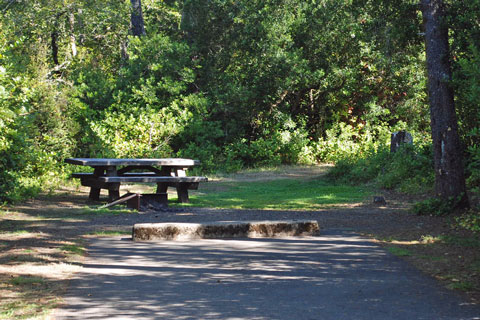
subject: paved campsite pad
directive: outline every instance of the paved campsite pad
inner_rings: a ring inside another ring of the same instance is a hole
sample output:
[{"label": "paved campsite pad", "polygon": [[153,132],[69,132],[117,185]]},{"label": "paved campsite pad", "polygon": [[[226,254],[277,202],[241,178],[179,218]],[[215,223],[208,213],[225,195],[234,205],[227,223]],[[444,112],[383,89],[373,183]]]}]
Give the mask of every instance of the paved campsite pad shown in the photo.
[{"label": "paved campsite pad", "polygon": [[433,280],[423,275],[401,260],[372,243],[350,232],[330,230],[317,237],[271,239],[199,240],[184,242],[179,241],[135,242],[125,238],[112,238],[92,239],[89,248],[89,253],[83,272],[77,274],[71,283],[64,308],[57,312],[57,319],[342,319],[480,319],[480,307],[463,302],[455,293],[442,288]]}]

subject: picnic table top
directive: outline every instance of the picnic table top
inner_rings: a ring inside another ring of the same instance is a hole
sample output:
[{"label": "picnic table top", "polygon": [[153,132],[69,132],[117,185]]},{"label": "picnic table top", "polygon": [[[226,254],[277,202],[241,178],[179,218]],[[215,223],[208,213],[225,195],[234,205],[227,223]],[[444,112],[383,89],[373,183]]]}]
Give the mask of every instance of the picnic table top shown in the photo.
[{"label": "picnic table top", "polygon": [[200,165],[200,161],[198,160],[187,159],[179,158],[168,158],[146,159],[148,158],[140,159],[135,159],[101,158],[68,158],[64,161],[70,164],[88,166],[153,166],[173,166],[186,167]]}]

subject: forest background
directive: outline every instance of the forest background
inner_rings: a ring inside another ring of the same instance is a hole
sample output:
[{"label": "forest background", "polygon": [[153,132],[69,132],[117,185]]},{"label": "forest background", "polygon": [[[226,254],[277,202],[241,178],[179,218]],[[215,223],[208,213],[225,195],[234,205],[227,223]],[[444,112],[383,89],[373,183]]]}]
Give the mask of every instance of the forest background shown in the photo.
[{"label": "forest background", "polygon": [[[56,187],[65,181],[73,169],[62,161],[68,157],[185,157],[202,160],[202,172],[231,171],[252,167],[331,162],[336,164],[330,175],[334,180],[352,183],[373,183],[377,186],[409,193],[429,192],[433,190],[434,179],[423,24],[419,1],[369,0],[193,0],[175,1],[146,0],[141,1],[95,0],[0,0],[0,203],[15,202]],[[480,0],[446,0],[446,15],[443,22],[448,25],[456,109],[464,155],[468,190],[474,205],[480,189],[480,108]],[[390,133],[406,129],[414,135],[414,144],[395,154],[389,152]],[[480,219],[475,209],[467,224],[480,230]],[[140,16],[142,21],[140,30],[134,20]]]}]

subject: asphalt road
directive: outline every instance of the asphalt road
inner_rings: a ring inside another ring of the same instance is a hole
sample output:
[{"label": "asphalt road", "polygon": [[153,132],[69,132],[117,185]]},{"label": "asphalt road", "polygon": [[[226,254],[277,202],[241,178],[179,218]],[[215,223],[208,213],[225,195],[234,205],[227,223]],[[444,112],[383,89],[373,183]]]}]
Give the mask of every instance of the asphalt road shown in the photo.
[{"label": "asphalt road", "polygon": [[249,319],[255,320],[346,319],[407,319],[429,319],[433,320],[452,319],[480,319],[480,306],[467,303],[454,292],[442,288],[432,279],[422,274],[375,244],[348,231],[331,230],[322,232],[322,236],[303,238],[224,240],[199,240],[184,242],[165,241],[136,243],[124,238],[99,238],[91,241],[83,271],[72,279],[65,301],[65,305],[55,313],[55,319]]}]

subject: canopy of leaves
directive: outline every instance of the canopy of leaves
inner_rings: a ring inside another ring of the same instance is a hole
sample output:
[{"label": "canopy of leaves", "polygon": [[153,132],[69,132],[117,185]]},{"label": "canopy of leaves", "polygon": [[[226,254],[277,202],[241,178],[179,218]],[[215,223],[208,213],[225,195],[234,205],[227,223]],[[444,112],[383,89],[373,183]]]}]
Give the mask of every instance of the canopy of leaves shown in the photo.
[{"label": "canopy of leaves", "polygon": [[[429,124],[421,14],[416,0],[312,0],[304,1],[282,0],[184,0],[142,0],[146,35],[137,38],[129,36],[131,1],[15,0],[0,0],[0,166],[0,201],[11,201],[30,194],[69,174],[62,161],[67,156],[99,157],[143,157],[178,156],[202,159],[203,170],[233,170],[246,166],[333,161],[377,149],[388,142],[389,132],[407,128],[417,137],[428,136]],[[478,0],[447,1],[456,92],[457,105],[462,138],[471,155],[468,165],[472,186],[478,185],[479,131],[480,27],[478,20],[480,5]]]}]

